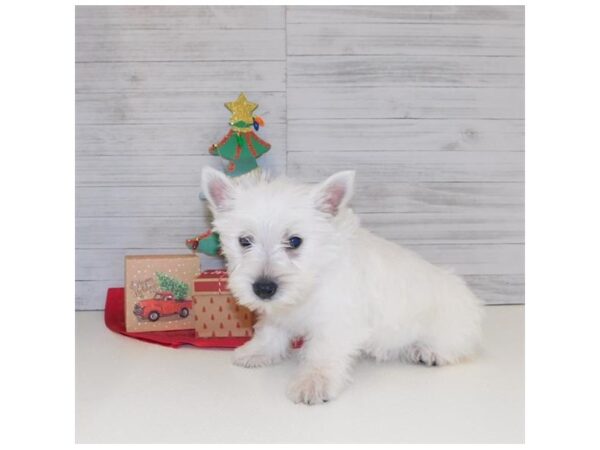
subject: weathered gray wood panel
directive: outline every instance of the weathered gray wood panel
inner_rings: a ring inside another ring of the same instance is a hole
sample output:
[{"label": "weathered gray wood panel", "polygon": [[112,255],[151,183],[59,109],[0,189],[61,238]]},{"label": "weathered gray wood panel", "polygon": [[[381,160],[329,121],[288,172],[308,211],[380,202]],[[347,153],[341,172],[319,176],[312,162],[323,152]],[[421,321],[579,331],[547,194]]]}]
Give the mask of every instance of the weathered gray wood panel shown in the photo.
[{"label": "weathered gray wood panel", "polygon": [[[132,29],[139,30],[151,30],[174,29],[187,30],[206,29],[210,30],[239,29],[251,30],[256,29],[283,29],[285,24],[285,7],[242,6],[144,6],[76,6],[76,28],[78,36],[92,29],[108,32]],[[94,52],[99,51],[94,47]]]},{"label": "weathered gray wood panel", "polygon": [[239,7],[235,8],[202,7],[198,8],[182,7],[80,7],[76,8],[76,62],[121,61],[163,61],[226,60],[230,61],[243,60],[285,60],[284,7],[272,8]]},{"label": "weathered gray wood panel", "polygon": [[241,61],[233,63],[229,61],[188,61],[184,62],[130,62],[108,63],[76,63],[76,92],[119,93],[126,91],[181,92],[243,91],[285,92],[285,61]]},{"label": "weathered gray wood panel", "polygon": [[347,86],[354,89],[370,86],[460,87],[524,87],[524,57],[432,56],[413,55],[401,56],[363,56],[333,56],[325,58],[318,56],[301,56],[288,58],[288,87],[332,87]]},{"label": "weathered gray wood panel", "polygon": [[[209,226],[206,206],[198,200],[201,166],[208,164],[219,167],[219,159],[207,155],[206,149],[226,132],[228,115],[222,104],[244,91],[261,105],[259,113],[268,123],[259,133],[274,147],[262,160],[264,166],[309,181],[318,181],[338,169],[357,169],[357,190],[353,205],[365,224],[375,232],[411,248],[433,262],[456,270],[487,303],[520,303],[524,301],[523,191],[524,187],[523,6],[433,6],[241,7],[81,6],[76,8],[76,307],[82,309],[102,309],[107,288],[123,284],[123,256],[129,254],[186,252],[182,241]],[[220,258],[202,258],[203,269],[220,266]]]},{"label": "weathered gray wood panel", "polygon": [[440,55],[523,56],[523,38],[524,30],[521,25],[509,24],[474,24],[465,25],[432,23],[384,24],[373,25],[369,23],[339,24],[299,24],[287,23],[287,49],[289,55]]},{"label": "weathered gray wood panel", "polygon": [[359,121],[365,119],[524,119],[524,97],[522,88],[468,88],[400,87],[392,89],[385,87],[364,87],[355,89],[350,87],[308,88],[288,87],[288,119],[328,119],[351,120],[354,126],[360,125]]},{"label": "weathered gray wood panel", "polygon": [[[227,122],[229,117],[223,105],[223,99],[234,99],[240,94],[238,90],[218,92],[179,91],[149,92],[107,93],[94,93],[82,92],[77,94],[76,101],[76,124],[159,124],[172,123],[176,124],[185,123],[211,124],[220,123],[227,131]],[[268,123],[285,123],[285,115],[286,101],[284,93],[260,92],[249,91],[245,93],[254,101],[268,106],[261,112]]]},{"label": "weathered gray wood panel", "polygon": [[362,223],[368,228],[374,230],[380,235],[386,238],[402,244],[420,243],[435,244],[462,243],[521,243],[524,232],[524,218],[522,213],[506,214],[487,214],[482,211],[474,214],[446,213],[370,213],[361,215]]},{"label": "weathered gray wood panel", "polygon": [[522,304],[525,300],[525,279],[524,274],[517,274],[515,275],[466,275],[463,277],[477,295],[488,304]]},{"label": "weathered gray wood panel", "polygon": [[85,37],[77,41],[76,50],[76,62],[123,61],[182,61],[205,60],[228,60],[233,62],[239,60],[284,60],[285,42],[284,30],[183,30],[175,28],[162,30],[152,29],[144,30],[129,29],[108,33],[103,30],[95,31],[91,29],[85,33]]},{"label": "weathered gray wood panel", "polygon": [[475,152],[471,151],[457,152],[438,151],[422,152],[398,152],[391,151],[380,151],[375,154],[352,152],[353,153],[320,151],[293,153],[288,153],[288,173],[308,181],[318,181],[334,171],[356,169],[359,184],[357,188],[359,192],[365,184],[376,182],[380,184],[399,181],[406,182],[522,182],[524,175],[524,154],[520,152]]},{"label": "weathered gray wood panel", "polygon": [[453,244],[410,244],[406,246],[434,263],[453,270],[457,273],[463,275],[519,275],[524,273],[524,244],[500,244],[496,245],[482,244]]},{"label": "weathered gray wood panel", "polygon": [[185,240],[199,232],[206,230],[209,225],[208,217],[189,217],[185,218],[177,217],[119,217],[107,218],[103,217],[85,218],[77,217],[76,222],[76,243],[78,249],[108,249],[129,248],[133,249],[162,248],[181,248],[181,251],[186,252]]},{"label": "weathered gray wood panel", "polygon": [[199,200],[200,186],[118,186],[114,187],[86,186],[79,186],[76,193],[77,217],[202,217],[208,215],[207,206]]},{"label": "weathered gray wood panel", "polygon": [[123,275],[118,278],[113,280],[96,280],[76,281],[75,286],[75,306],[77,310],[103,310],[106,300],[107,289],[112,287],[123,286]]},{"label": "weathered gray wood panel", "polygon": [[297,23],[306,24],[373,24],[396,23],[459,24],[470,24],[493,23],[522,25],[524,21],[524,6],[409,6],[356,6],[342,5],[340,6],[303,6],[289,8],[287,12],[287,24],[293,24]]},{"label": "weathered gray wood panel", "polygon": [[346,152],[357,151],[371,153],[384,150],[403,151],[524,151],[524,122],[520,120],[441,119],[437,120],[389,119],[384,120],[376,119],[361,119],[360,123],[352,126],[344,121],[333,119],[305,119],[289,120],[287,125],[288,143],[288,151],[295,152],[320,150],[325,151],[342,151]]}]

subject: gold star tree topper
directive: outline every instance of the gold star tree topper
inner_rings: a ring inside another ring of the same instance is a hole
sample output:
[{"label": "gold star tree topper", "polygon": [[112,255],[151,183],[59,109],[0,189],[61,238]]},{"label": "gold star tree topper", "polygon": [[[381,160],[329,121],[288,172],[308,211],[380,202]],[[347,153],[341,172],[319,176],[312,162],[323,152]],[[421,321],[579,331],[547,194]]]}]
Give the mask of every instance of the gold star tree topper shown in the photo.
[{"label": "gold star tree topper", "polygon": [[231,123],[242,121],[251,124],[253,121],[252,113],[259,105],[248,101],[244,93],[240,93],[236,101],[229,102],[225,103],[225,107],[232,113],[230,120]]}]

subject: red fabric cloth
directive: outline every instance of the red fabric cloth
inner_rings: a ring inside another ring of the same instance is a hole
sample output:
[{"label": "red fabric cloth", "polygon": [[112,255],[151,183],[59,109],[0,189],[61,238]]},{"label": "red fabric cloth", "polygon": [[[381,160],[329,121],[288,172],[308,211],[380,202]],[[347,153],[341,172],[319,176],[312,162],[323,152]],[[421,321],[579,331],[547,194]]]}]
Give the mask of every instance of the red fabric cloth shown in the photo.
[{"label": "red fabric cloth", "polygon": [[124,288],[109,288],[107,292],[107,298],[105,308],[105,323],[108,328],[113,331],[120,334],[143,341],[176,348],[184,344],[206,348],[234,348],[240,346],[251,338],[244,337],[197,338],[194,329],[187,330],[142,332],[128,333],[125,328],[124,303]]}]

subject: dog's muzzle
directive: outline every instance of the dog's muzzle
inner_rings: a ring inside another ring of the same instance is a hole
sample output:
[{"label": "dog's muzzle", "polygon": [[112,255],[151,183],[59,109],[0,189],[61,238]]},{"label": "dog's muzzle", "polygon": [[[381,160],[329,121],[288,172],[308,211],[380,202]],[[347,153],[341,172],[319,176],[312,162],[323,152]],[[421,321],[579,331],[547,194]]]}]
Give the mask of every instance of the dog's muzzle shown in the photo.
[{"label": "dog's muzzle", "polygon": [[258,279],[253,285],[253,290],[256,295],[260,298],[264,300],[268,300],[273,297],[276,292],[278,287],[276,283],[270,280],[266,279]]}]

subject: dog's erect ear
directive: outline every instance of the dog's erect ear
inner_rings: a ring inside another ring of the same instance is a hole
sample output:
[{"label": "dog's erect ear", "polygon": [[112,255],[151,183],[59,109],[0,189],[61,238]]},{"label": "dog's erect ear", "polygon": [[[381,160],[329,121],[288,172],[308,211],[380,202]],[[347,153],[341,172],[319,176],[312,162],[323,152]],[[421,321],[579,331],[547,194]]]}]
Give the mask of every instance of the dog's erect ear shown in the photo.
[{"label": "dog's erect ear", "polygon": [[349,201],[353,194],[355,171],[342,171],[333,175],[326,180],[315,187],[313,193],[316,204],[318,209],[324,212],[332,215],[336,215],[340,208],[344,207]]},{"label": "dog's erect ear", "polygon": [[226,175],[217,170],[210,167],[204,167],[201,174],[202,182],[202,190],[205,196],[215,211],[224,211],[233,197],[234,191],[233,185]]}]

